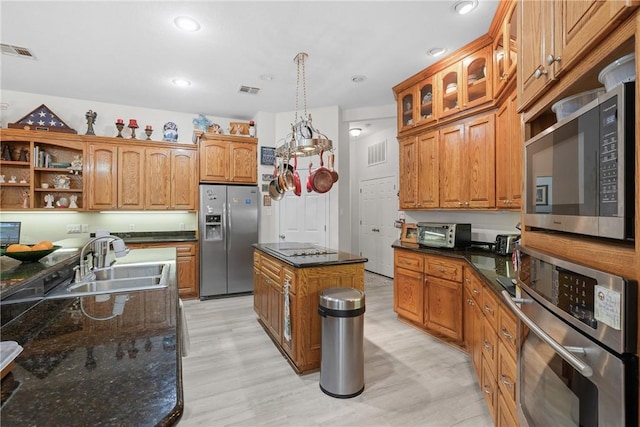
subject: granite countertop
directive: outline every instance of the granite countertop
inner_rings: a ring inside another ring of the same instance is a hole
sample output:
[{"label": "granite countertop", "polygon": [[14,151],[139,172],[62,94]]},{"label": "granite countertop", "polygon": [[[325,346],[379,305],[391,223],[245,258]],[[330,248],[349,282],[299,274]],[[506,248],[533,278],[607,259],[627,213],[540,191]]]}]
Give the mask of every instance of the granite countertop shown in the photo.
[{"label": "granite countertop", "polygon": [[[492,250],[477,247],[473,247],[465,249],[448,249],[417,247],[414,245],[407,245],[398,240],[392,244],[393,248],[408,250],[421,253],[430,254],[462,259],[467,261],[481,277],[485,278],[485,283],[502,298],[500,294],[502,290],[507,289],[498,281],[505,279],[507,283],[516,277],[516,272],[513,267],[511,254],[507,256],[495,254]],[[514,288],[509,288],[508,291],[514,292]]]},{"label": "granite countertop", "polygon": [[[322,247],[313,244],[294,242],[288,242],[286,243],[259,243],[253,244],[253,247],[279,260],[296,268],[305,268],[358,263],[364,263],[369,260],[363,257],[345,252]],[[312,248],[321,252],[326,251],[326,253],[288,256],[285,252],[292,252],[299,248]]]},{"label": "granite countertop", "polygon": [[120,233],[116,232],[110,233],[121,238],[127,243],[144,243],[167,242],[178,242],[197,241],[196,231],[161,231],[159,232],[124,232]]},{"label": "granite countertop", "polygon": [[[3,341],[15,341],[25,349],[16,359],[12,372],[3,379],[0,417],[5,425],[76,425],[80,426],[133,425],[137,426],[170,425],[177,423],[183,411],[180,338],[177,285],[174,272],[167,288],[148,291],[129,292],[122,314],[107,320],[98,319],[112,316],[115,294],[106,301],[97,301],[95,297],[56,299],[41,299],[25,312],[3,326],[0,331]],[[132,250],[126,257],[117,259],[121,263],[150,260],[175,262],[175,248]],[[11,309],[11,302],[3,301],[2,311]]]}]

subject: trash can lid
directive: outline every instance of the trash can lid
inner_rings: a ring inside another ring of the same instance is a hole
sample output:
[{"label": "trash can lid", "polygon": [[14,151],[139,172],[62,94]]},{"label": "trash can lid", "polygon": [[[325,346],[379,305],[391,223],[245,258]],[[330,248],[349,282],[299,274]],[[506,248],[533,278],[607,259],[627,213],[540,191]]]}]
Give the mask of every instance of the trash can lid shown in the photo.
[{"label": "trash can lid", "polygon": [[351,288],[329,288],[321,291],[319,295],[320,301],[319,300],[320,305],[326,308],[336,310],[350,310],[362,308],[365,304],[365,296],[363,291]]}]

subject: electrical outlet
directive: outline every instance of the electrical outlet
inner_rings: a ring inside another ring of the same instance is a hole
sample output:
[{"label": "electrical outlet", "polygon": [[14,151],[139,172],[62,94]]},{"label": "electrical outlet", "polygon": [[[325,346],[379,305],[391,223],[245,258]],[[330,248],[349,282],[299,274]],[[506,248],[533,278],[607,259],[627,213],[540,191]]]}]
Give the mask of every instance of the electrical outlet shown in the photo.
[{"label": "electrical outlet", "polygon": [[185,229],[185,224],[183,223],[179,223],[179,229],[180,231],[184,231]]},{"label": "electrical outlet", "polygon": [[66,226],[67,230],[67,234],[77,234],[81,233],[81,225],[79,224],[67,224]]},{"label": "electrical outlet", "polygon": [[89,228],[88,224],[82,224],[81,227],[82,233],[87,233],[89,232]]},{"label": "electrical outlet", "polygon": [[129,224],[129,231],[135,231],[135,224]]}]

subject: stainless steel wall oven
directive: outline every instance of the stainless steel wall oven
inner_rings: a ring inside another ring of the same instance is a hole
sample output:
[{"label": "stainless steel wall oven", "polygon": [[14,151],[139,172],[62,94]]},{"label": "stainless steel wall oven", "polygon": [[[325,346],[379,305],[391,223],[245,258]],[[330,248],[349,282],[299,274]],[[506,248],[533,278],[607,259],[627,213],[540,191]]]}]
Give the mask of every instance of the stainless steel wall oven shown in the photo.
[{"label": "stainless steel wall oven", "polygon": [[519,247],[518,283],[521,291],[520,298],[513,298],[505,291],[502,295],[520,319],[517,398],[519,420],[522,426],[638,426],[637,293],[637,282],[552,257],[529,248]]}]

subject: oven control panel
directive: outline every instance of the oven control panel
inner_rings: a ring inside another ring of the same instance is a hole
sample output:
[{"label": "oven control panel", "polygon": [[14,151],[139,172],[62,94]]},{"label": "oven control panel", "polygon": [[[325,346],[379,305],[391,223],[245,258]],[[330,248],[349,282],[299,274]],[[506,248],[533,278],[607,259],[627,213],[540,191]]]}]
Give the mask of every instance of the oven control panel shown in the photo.
[{"label": "oven control panel", "polygon": [[554,289],[557,293],[557,299],[555,303],[557,307],[570,314],[593,329],[597,329],[598,322],[595,317],[594,308],[594,290],[597,283],[595,279],[566,270],[557,268],[554,280]]}]

